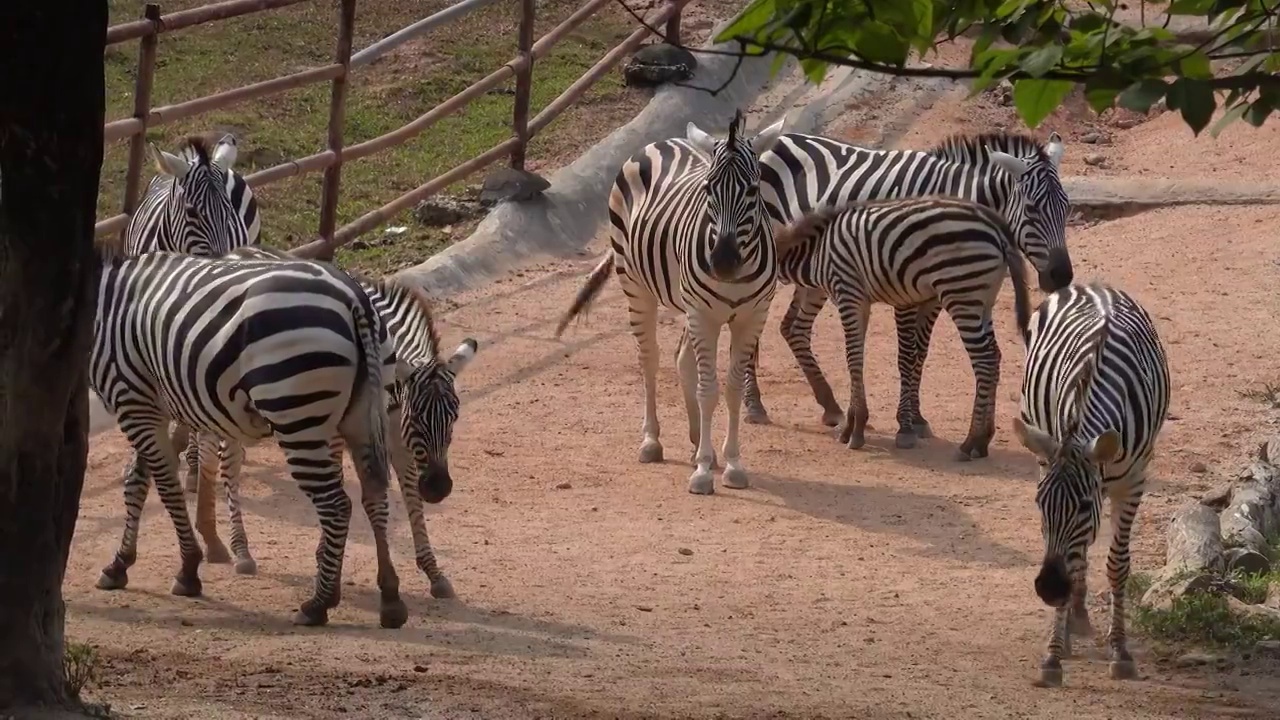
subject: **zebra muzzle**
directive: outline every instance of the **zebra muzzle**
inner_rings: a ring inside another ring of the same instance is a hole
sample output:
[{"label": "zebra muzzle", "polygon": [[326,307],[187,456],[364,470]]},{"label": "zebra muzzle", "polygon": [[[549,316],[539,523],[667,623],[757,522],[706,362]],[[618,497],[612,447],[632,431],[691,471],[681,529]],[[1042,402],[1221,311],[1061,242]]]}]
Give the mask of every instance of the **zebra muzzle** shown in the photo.
[{"label": "zebra muzzle", "polygon": [[446,463],[438,462],[430,462],[420,467],[419,478],[419,493],[423,500],[430,504],[437,504],[441,502],[451,494],[453,483]]},{"label": "zebra muzzle", "polygon": [[736,279],[742,264],[742,257],[736,236],[730,234],[718,236],[712,248],[710,255],[710,263],[713,276],[719,281],[730,282]]},{"label": "zebra muzzle", "polygon": [[1070,599],[1072,588],[1072,582],[1067,570],[1065,561],[1060,557],[1046,557],[1034,582],[1036,593],[1045,604],[1051,607],[1058,608],[1064,607]]}]

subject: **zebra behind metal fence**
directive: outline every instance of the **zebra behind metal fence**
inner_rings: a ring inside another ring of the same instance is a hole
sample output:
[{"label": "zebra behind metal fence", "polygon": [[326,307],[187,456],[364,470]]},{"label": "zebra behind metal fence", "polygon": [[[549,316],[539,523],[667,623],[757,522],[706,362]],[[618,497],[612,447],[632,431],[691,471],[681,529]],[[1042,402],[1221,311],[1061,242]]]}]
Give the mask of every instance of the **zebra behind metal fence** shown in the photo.
[{"label": "zebra behind metal fence", "polygon": [[555,331],[558,338],[571,319],[585,311],[604,286],[609,274],[615,271],[628,303],[631,330],[637,342],[646,398],[639,462],[660,462],[663,456],[656,402],[658,307],[664,306],[686,314],[686,324],[676,353],[689,424],[689,439],[696,447],[688,491],[700,494],[714,493],[712,470],[717,461],[711,438],[712,416],[719,397],[716,356],[721,327],[727,324],[732,334],[726,393],[728,429],[722,450],[725,463],[722,479],[726,487],[745,488],[749,480],[740,458],[739,419],[744,367],[764,325],[776,285],[776,257],[769,221],[759,196],[760,174],[758,154],[771,148],[782,129],[782,120],[747,138],[743,114],[736,112],[726,139],[718,140],[690,122],[686,137],[660,141],[645,146],[625,162],[615,178],[609,201],[611,250],[591,273]]},{"label": "zebra behind metal fence", "polygon": [[[314,594],[294,616],[295,624],[322,625],[340,600],[342,566],[353,504],[343,488],[342,466],[330,449],[337,437],[351,450],[362,488],[362,503],[371,523],[377,550],[382,626],[399,628],[408,618],[387,541],[388,438],[385,387],[393,381],[396,356],[385,327],[367,295],[348,275],[324,263],[212,259],[159,251],[139,256],[104,260],[90,364],[90,383],[143,461],[125,484],[126,521],[120,548],[99,579],[98,588],[117,589],[127,586],[127,572],[136,559],[139,522],[151,475],[177,530],[182,563],[171,592],[192,597],[203,592],[198,570],[203,556],[189,523],[185,500],[177,479],[177,457],[166,433],[171,420],[186,424],[204,436],[249,444],[273,434],[284,453],[291,475],[315,506],[321,527]],[[427,497],[443,493],[425,477],[420,488]]]},{"label": "zebra behind metal fence", "polygon": [[1111,541],[1106,564],[1111,599],[1109,641],[1111,677],[1119,680],[1136,677],[1136,666],[1127,646],[1125,630],[1125,591],[1130,572],[1130,533],[1145,488],[1146,474],[1170,404],[1170,377],[1165,353],[1151,318],[1137,300],[1121,290],[1096,282],[1085,285],[1072,285],[1048,296],[1034,313],[1029,326],[1020,415],[1013,423],[1016,436],[1040,461],[1040,478],[1036,492],[1044,544],[1044,559],[1034,584],[1037,595],[1055,611],[1047,653],[1040,666],[1040,685],[1059,686],[1063,679],[1062,657],[1069,656],[1071,635],[1093,633],[1085,604],[1088,551],[1099,531],[1103,495],[1110,499]]},{"label": "zebra behind metal fence", "polygon": [[961,460],[986,456],[995,430],[995,393],[999,382],[1001,357],[991,313],[1007,270],[1013,283],[1017,327],[1024,334],[1030,310],[1025,271],[1015,251],[1007,222],[996,211],[963,199],[940,196],[857,202],[833,209],[822,209],[806,214],[775,234],[779,253],[792,262],[785,270],[798,287],[817,289],[834,300],[843,327],[850,380],[850,405],[839,439],[853,450],[864,446],[868,413],[863,378],[865,338],[872,303],[881,302],[894,307],[899,330],[898,368],[901,378],[896,445],[900,448],[914,447],[917,436],[920,374],[924,363],[912,341],[918,317],[935,317],[944,308],[955,323],[970,359],[976,383],[970,428],[958,451]]},{"label": "zebra behind metal fence", "polygon": [[[798,219],[806,212],[856,201],[942,194],[967,199],[1000,211],[1013,231],[1016,247],[1037,269],[1040,288],[1047,292],[1069,284],[1074,274],[1065,241],[1066,221],[1070,206],[1056,171],[1064,149],[1056,132],[1043,149],[1032,137],[1003,133],[952,136],[927,151],[866,149],[821,136],[787,132],[770,151],[761,155],[762,180],[761,193],[775,228]],[[822,422],[830,427],[839,424],[844,415],[811,349],[812,327],[827,298],[822,290],[797,285],[779,328],[822,409]],[[762,401],[757,376],[758,351],[754,349],[745,380],[746,421],[765,425],[771,421]],[[937,314],[914,315],[910,353],[924,363]],[[788,273],[794,261],[780,255],[780,282],[793,283]],[[928,421],[919,416],[915,421],[922,438],[932,435]]]}]

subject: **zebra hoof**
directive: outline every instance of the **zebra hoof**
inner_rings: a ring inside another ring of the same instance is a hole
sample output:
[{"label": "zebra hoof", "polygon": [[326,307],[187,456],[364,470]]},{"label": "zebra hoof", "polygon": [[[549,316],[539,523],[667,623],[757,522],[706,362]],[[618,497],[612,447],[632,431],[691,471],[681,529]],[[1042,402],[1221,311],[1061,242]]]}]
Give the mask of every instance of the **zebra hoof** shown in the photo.
[{"label": "zebra hoof", "polygon": [[322,606],[317,601],[313,600],[306,603],[293,615],[292,621],[294,625],[313,627],[326,625],[328,622],[328,610]]},{"label": "zebra hoof", "polygon": [[171,594],[180,597],[199,597],[202,593],[202,581],[197,577],[187,579],[176,577],[171,588]]},{"label": "zebra hoof", "polygon": [[847,448],[853,450],[857,450],[863,448],[865,445],[865,437],[864,433],[858,432],[852,432],[847,435],[847,438],[843,438]]},{"label": "zebra hoof", "polygon": [[244,557],[236,560],[234,568],[237,574],[251,576],[256,574],[256,561],[251,557]]},{"label": "zebra hoof", "polygon": [[398,599],[383,602],[380,611],[380,626],[387,629],[397,629],[403,626],[407,622],[408,616],[408,608],[402,600]]},{"label": "zebra hoof", "polygon": [[1064,675],[1063,670],[1060,665],[1056,667],[1044,667],[1040,668],[1038,680],[1033,683],[1034,686],[1045,688],[1056,688],[1062,686]]},{"label": "zebra hoof", "polygon": [[916,447],[917,441],[917,435],[913,432],[899,432],[895,437],[895,447],[899,449],[912,449]]},{"label": "zebra hoof", "polygon": [[451,583],[446,576],[441,575],[437,578],[432,580],[430,584],[430,593],[433,598],[442,599],[451,599],[456,597],[456,593]]},{"label": "zebra hoof", "polygon": [[207,543],[206,562],[213,564],[232,564],[232,557],[226,546],[220,541],[216,540],[211,543]]},{"label": "zebra hoof", "polygon": [[844,419],[845,416],[843,411],[837,408],[824,411],[821,421],[824,426],[829,427],[838,427]]},{"label": "zebra hoof", "polygon": [[663,446],[656,440],[647,440],[640,446],[639,457],[639,463],[658,463],[663,462],[664,458]]},{"label": "zebra hoof", "polygon": [[744,415],[744,421],[749,424],[762,425],[769,425],[773,423],[766,410],[762,408],[749,408]]},{"label": "zebra hoof", "polygon": [[722,476],[722,481],[725,487],[733,489],[745,489],[749,487],[749,479],[745,470],[738,467],[730,467],[725,469]]},{"label": "zebra hoof", "polygon": [[1137,678],[1137,674],[1136,663],[1131,659],[1126,660],[1117,660],[1110,662],[1109,669],[1109,673],[1112,680],[1131,680]]},{"label": "zebra hoof", "polygon": [[710,495],[714,493],[714,478],[710,471],[704,473],[700,472],[696,472],[689,478],[688,491],[693,494],[706,495]]},{"label": "zebra hoof", "polygon": [[128,584],[128,579],[127,570],[123,569],[116,569],[110,566],[102,571],[96,584],[96,588],[102,590],[118,590],[126,588]]}]

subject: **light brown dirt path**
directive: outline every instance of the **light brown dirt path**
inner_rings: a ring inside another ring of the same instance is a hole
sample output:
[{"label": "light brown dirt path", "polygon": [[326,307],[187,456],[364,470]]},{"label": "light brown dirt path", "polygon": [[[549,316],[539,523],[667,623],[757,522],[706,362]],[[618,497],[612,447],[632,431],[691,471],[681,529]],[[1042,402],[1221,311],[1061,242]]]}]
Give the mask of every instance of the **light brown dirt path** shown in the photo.
[{"label": "light brown dirt path", "polygon": [[[171,524],[153,496],[144,521],[140,557],[126,592],[100,593],[92,585],[118,542],[123,518],[117,476],[127,460],[124,443],[114,430],[96,438],[66,584],[69,638],[96,643],[109,661],[100,695],[134,717],[407,718],[747,717],[828,718],[1274,718],[1280,689],[1264,675],[1202,674],[1162,667],[1137,643],[1141,681],[1111,682],[1099,647],[1068,663],[1065,689],[1031,688],[1049,617],[1031,590],[1041,547],[1033,498],[1035,464],[1010,436],[1022,366],[1007,286],[995,315],[1005,360],[992,457],[962,464],[950,458],[966,427],[973,389],[971,372],[950,320],[940,320],[925,373],[922,408],[940,437],[912,451],[891,450],[897,387],[891,313],[877,307],[869,334],[868,391],[874,425],[866,451],[850,452],[832,440],[776,328],[791,291],[781,288],[763,342],[761,384],[775,426],[744,426],[744,454],[753,488],[696,498],[685,491],[690,450],[671,356],[679,328],[670,317],[662,325],[661,413],[668,463],[637,464],[642,395],[622,297],[612,280],[588,322],[554,342],[549,333],[594,260],[546,264],[458,301],[442,322],[446,344],[478,337],[481,353],[461,381],[465,403],[451,458],[457,481],[453,497],[429,512],[431,538],[461,598],[433,601],[416,569],[398,492],[392,501],[396,551],[412,620],[401,631],[378,630],[371,533],[358,508],[347,556],[344,601],[327,628],[298,630],[287,619],[310,587],[318,532],[311,507],[281,472],[278,449],[265,445],[251,451],[244,491],[260,575],[237,578],[226,565],[204,568],[206,598],[192,601],[167,595],[177,554]],[[1280,378],[1276,209],[1181,208],[1071,229],[1069,240],[1081,278],[1099,275],[1135,293],[1155,315],[1170,355],[1174,382],[1172,413],[1136,530],[1135,555],[1139,569],[1159,565],[1165,519],[1180,497],[1230,473],[1258,430],[1262,409],[1239,393]],[[1211,140],[1174,139],[1177,118],[1162,117],[1147,131],[1167,156],[1195,155],[1208,167],[1268,163],[1269,151],[1213,153]],[[815,347],[840,398],[847,388],[838,323],[830,309],[820,318]],[[965,128],[952,98],[928,111],[922,133]],[[1108,152],[1148,173],[1158,152],[1117,141]],[[1092,554],[1091,589],[1104,590],[1102,546]],[[1255,147],[1274,148],[1274,135],[1258,133]],[[1078,142],[1067,149],[1070,164],[1085,150]],[[717,415],[717,444],[725,426],[723,407]],[[1195,461],[1208,463],[1209,473],[1191,473]],[[935,139],[908,134],[912,146]],[[1107,618],[1095,601],[1095,625]]]}]

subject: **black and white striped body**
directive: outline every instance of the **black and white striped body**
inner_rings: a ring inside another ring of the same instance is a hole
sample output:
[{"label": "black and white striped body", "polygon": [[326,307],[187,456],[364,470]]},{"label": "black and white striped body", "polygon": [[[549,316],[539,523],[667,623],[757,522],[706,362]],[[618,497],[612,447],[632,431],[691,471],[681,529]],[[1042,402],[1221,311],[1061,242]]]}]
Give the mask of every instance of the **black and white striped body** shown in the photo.
[{"label": "black and white striped body", "polygon": [[[834,300],[843,327],[850,380],[850,405],[839,439],[853,449],[863,447],[868,416],[863,375],[866,330],[873,303],[889,304],[900,319],[935,315],[944,308],[955,323],[972,364],[976,386],[969,434],[958,449],[962,460],[986,456],[995,428],[995,393],[999,382],[1001,357],[991,313],[1007,270],[1012,276],[1018,325],[1024,328],[1030,304],[1022,264],[1014,249],[1009,226],[997,211],[963,199],[938,195],[911,198],[857,202],[840,209],[811,212],[778,233],[778,250],[794,261],[787,270],[799,286],[817,289]],[[906,353],[900,346],[898,361],[901,383],[896,444],[900,448],[915,447],[923,355]]]},{"label": "black and white striped body", "polygon": [[1070,653],[1070,634],[1091,632],[1085,603],[1088,549],[1098,536],[1103,496],[1111,500],[1111,537],[1106,569],[1112,602],[1109,636],[1113,678],[1131,678],[1137,672],[1126,645],[1124,615],[1125,590],[1130,571],[1129,538],[1144,490],[1147,471],[1170,404],[1170,378],[1166,357],[1151,317],[1134,298],[1120,290],[1097,282],[1086,285],[1072,285],[1048,296],[1033,315],[1029,329],[1020,416],[1013,425],[1021,443],[1039,457],[1041,468],[1036,500],[1040,510],[1045,556],[1035,583],[1036,593],[1055,610],[1053,630],[1041,671],[1043,684],[1060,684],[1062,677],[1061,657]]},{"label": "black and white striped body", "polygon": [[[392,462],[402,491],[414,542],[417,565],[429,578],[433,597],[453,597],[452,585],[438,567],[426,530],[419,479],[423,479],[428,502],[438,502],[452,491],[452,479],[447,458],[454,426],[459,414],[460,402],[455,385],[456,378],[475,355],[479,343],[468,337],[449,357],[440,354],[440,341],[428,299],[423,292],[388,279],[353,278],[365,292],[384,324],[395,347],[394,380],[387,388],[387,412],[398,431],[390,440]],[[238,490],[243,447],[232,443],[222,451],[222,474],[231,522],[231,544],[238,567],[255,567],[248,545]],[[288,261],[292,258],[279,251],[245,246],[226,255],[229,260],[247,258]],[[213,482],[211,476],[199,486],[200,497],[212,505]],[[335,452],[341,454],[342,446],[334,445]]]},{"label": "black and white striped body", "polygon": [[386,329],[365,292],[347,274],[320,263],[200,258],[178,253],[158,252],[104,262],[89,371],[91,384],[142,460],[125,484],[126,524],[120,548],[98,583],[102,589],[123,588],[136,555],[139,520],[152,476],[177,530],[182,564],[172,592],[194,596],[202,592],[198,569],[203,556],[191,528],[177,474],[177,457],[167,432],[171,420],[191,427],[204,438],[222,437],[229,443],[252,444],[273,434],[285,454],[290,474],[315,506],[321,525],[315,592],[294,617],[299,624],[323,624],[340,599],[341,571],[352,506],[343,486],[342,466],[330,449],[338,438],[351,450],[362,486],[362,500],[375,534],[384,626],[399,627],[407,618],[386,539],[387,492],[390,457],[384,388],[393,382],[395,353]]},{"label": "black and white striped body", "polygon": [[[1001,212],[1014,232],[1015,246],[1037,268],[1041,290],[1054,290],[1071,282],[1073,271],[1065,240],[1066,219],[1070,206],[1056,171],[1064,149],[1056,133],[1044,149],[1030,137],[1003,133],[952,137],[929,151],[865,149],[820,136],[790,133],[782,135],[772,150],[761,155],[762,195],[776,228],[815,209],[839,207],[853,201],[941,195],[964,198]],[[805,286],[792,275],[792,268],[804,259],[782,255],[779,260],[779,280],[796,286],[780,329],[823,411],[823,423],[836,426],[844,415],[812,352],[812,327],[827,298],[821,290]],[[935,306],[930,314],[904,309],[896,317],[899,353],[925,359],[939,308]],[[747,421],[769,423],[756,378],[757,359],[754,354],[746,378]],[[927,420],[918,416],[915,423],[924,437],[930,433]]]},{"label": "black and white striped body", "polygon": [[601,289],[609,273],[614,270],[628,302],[631,330],[637,341],[644,383],[645,405],[640,462],[656,462],[664,459],[656,403],[656,379],[658,366],[657,321],[659,306],[685,313],[686,325],[677,357],[697,466],[689,481],[689,491],[701,494],[714,492],[711,420],[719,395],[716,360],[720,329],[728,324],[732,337],[726,392],[728,429],[722,452],[726,464],[722,480],[727,487],[744,488],[749,481],[741,463],[738,435],[743,374],[749,354],[759,339],[776,287],[776,256],[768,219],[759,197],[760,173],[757,154],[770,148],[781,129],[781,121],[750,138],[745,136],[741,112],[735,115],[726,140],[717,140],[690,123],[686,137],[647,144],[621,166],[609,198],[611,248],[557,328],[557,337],[571,318],[581,312]]}]

